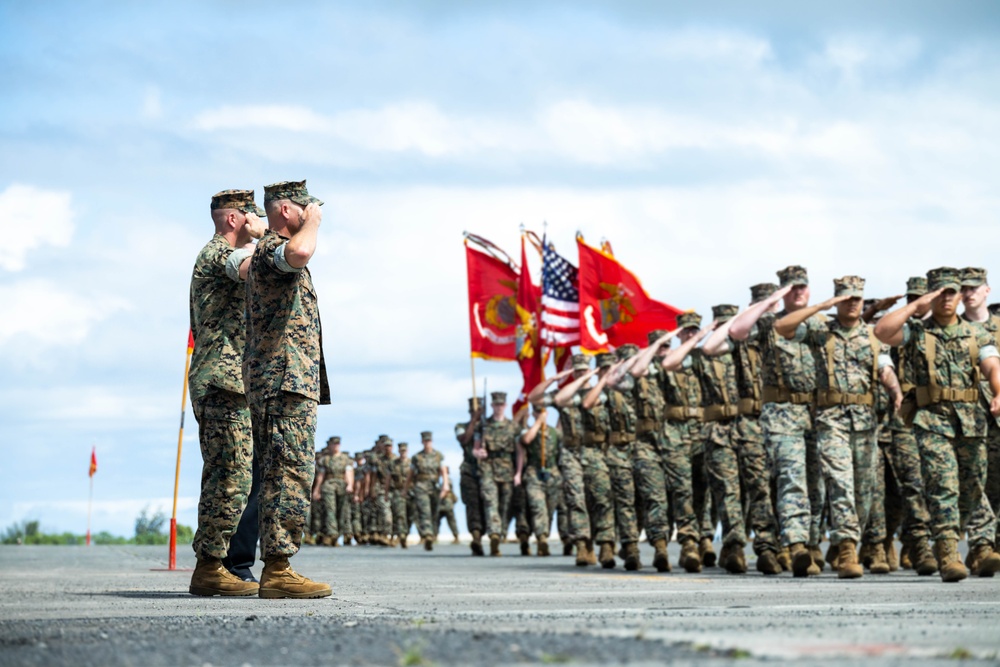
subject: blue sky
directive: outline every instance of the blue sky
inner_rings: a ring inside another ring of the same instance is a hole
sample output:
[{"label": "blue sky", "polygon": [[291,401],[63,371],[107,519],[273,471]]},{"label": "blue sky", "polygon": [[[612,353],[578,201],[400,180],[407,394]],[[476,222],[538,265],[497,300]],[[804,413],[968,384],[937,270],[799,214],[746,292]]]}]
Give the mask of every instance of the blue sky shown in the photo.
[{"label": "blue sky", "polygon": [[[211,235],[208,199],[221,188],[261,188],[272,181],[307,178],[310,190],[327,202],[314,271],[335,403],[320,410],[319,436],[340,434],[351,452],[383,433],[415,443],[421,430],[432,429],[454,470],[460,459],[450,429],[462,416],[470,389],[462,230],[475,231],[517,254],[517,226],[542,227],[573,260],[573,233],[611,240],[619,257],[657,298],[705,312],[716,302],[746,303],[750,286],[792,262],[809,267],[817,298],[830,294],[831,278],[853,273],[868,277],[869,294],[899,293],[906,277],[942,264],[993,266],[1000,145],[1000,12],[992,2],[847,3],[802,9],[799,3],[408,3],[287,3],[278,14],[273,3],[0,2],[0,220],[6,242],[0,250],[0,374],[0,439],[0,528],[20,518],[39,518],[49,530],[84,530],[89,447],[98,446],[94,529],[129,534],[137,511],[147,504],[169,510],[187,326],[187,292],[193,258]],[[180,490],[180,522],[193,524],[201,458],[189,409]],[[516,392],[520,382],[513,364],[477,364],[492,387]]]}]

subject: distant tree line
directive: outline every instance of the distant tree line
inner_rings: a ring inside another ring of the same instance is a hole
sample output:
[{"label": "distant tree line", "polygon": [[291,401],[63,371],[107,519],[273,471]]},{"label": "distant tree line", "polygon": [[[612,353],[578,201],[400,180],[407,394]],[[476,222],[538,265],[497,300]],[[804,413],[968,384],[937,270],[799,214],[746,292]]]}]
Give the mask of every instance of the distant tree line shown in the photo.
[{"label": "distant tree line", "polygon": [[[148,505],[136,518],[134,535],[128,538],[114,535],[104,530],[91,536],[91,543],[101,545],[124,545],[128,544],[149,545],[167,544],[169,540],[168,519],[162,510],[150,515]],[[0,544],[52,545],[85,545],[85,535],[67,532],[61,533],[43,533],[39,520],[22,520],[9,526],[0,533]],[[190,544],[193,538],[193,528],[178,523],[177,528],[177,543]]]}]

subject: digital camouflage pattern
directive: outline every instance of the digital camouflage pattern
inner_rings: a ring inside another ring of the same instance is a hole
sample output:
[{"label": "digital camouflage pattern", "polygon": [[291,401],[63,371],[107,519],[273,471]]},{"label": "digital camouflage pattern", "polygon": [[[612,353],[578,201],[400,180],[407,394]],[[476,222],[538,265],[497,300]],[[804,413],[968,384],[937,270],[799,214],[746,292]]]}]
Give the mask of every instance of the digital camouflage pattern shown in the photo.
[{"label": "digital camouflage pattern", "polygon": [[312,203],[323,205],[324,202],[314,197],[309,194],[306,185],[306,180],[300,181],[288,181],[276,183],[264,187],[264,198],[265,204],[272,201],[289,200],[304,207]]},{"label": "digital camouflage pattern", "polygon": [[461,438],[471,422],[457,423],[454,430],[463,452],[463,460],[460,467],[459,488],[462,501],[465,507],[467,529],[470,534],[477,532],[484,535],[486,527],[482,504],[482,498],[478,462],[472,454],[474,443],[474,438],[470,438],[468,444],[463,444]]},{"label": "digital camouflage pattern", "polygon": [[405,487],[407,474],[410,468],[411,457],[397,456],[391,463],[392,488],[390,496],[392,518],[392,534],[404,537],[408,535],[411,522],[411,518],[409,514],[410,500],[414,495],[414,490],[407,491]]},{"label": "digital camouflage pattern", "polygon": [[245,285],[230,279],[225,270],[227,260],[234,249],[223,236],[216,234],[199,252],[193,269],[189,297],[190,326],[195,342],[188,376],[189,390],[192,402],[196,401],[217,389],[237,394],[244,394],[242,367],[246,330],[244,321]]},{"label": "digital camouflage pattern", "polygon": [[253,444],[261,475],[261,485],[259,499],[259,523],[261,556],[263,560],[292,556],[298,551],[306,525],[305,516],[311,502],[311,490],[315,469],[314,441],[317,405],[315,401],[295,395],[287,394],[267,400],[261,411],[253,405],[252,414]]},{"label": "digital camouflage pattern", "polygon": [[252,257],[246,287],[247,332],[243,360],[243,378],[249,403],[253,406],[262,406],[269,400],[284,392],[301,395],[322,405],[330,403],[330,394],[322,346],[322,331],[316,293],[308,267],[293,273],[284,273],[275,266],[274,251],[288,239],[269,229],[259,241]]},{"label": "digital camouflage pattern", "polygon": [[765,551],[777,552],[780,547],[778,536],[779,531],[771,496],[771,486],[772,470],[766,451],[764,436],[757,417],[752,415],[742,415],[736,420],[730,436],[737,453],[743,499],[746,510],[744,530],[751,529],[754,535],[753,549],[758,556]]},{"label": "digital camouflage pattern", "polygon": [[[981,381],[981,401],[986,412],[987,426],[987,477],[984,489],[984,499],[968,522],[968,542],[970,546],[990,545],[997,544],[998,516],[1000,516],[1000,424],[1000,420],[989,414],[989,403],[993,396],[988,381]],[[969,322],[973,326],[982,329],[990,335],[995,346],[1000,336],[1000,317],[993,314],[984,322]],[[963,269],[962,286],[977,286],[985,283],[986,273],[984,269]]]},{"label": "digital camouflage pattern", "polygon": [[636,492],[633,467],[634,449],[636,439],[637,419],[633,399],[631,376],[626,376],[617,389],[606,390],[609,431],[609,443],[605,453],[605,460],[608,468],[614,502],[615,519],[619,542],[623,544],[638,542],[640,530],[636,514]]},{"label": "digital camouflage pattern", "polygon": [[438,523],[438,510],[440,491],[438,482],[444,459],[441,453],[433,449],[429,452],[422,450],[412,456],[410,465],[413,475],[413,481],[417,514],[418,531],[422,539],[435,536]]},{"label": "digital camouflage pattern", "polygon": [[[692,464],[694,456],[703,454],[704,446],[701,417],[701,397],[700,382],[694,371],[694,358],[690,354],[684,361],[680,370],[668,372],[657,370],[666,404],[663,447],[661,453],[672,519],[676,525],[678,542],[701,538],[701,520],[704,510],[704,485],[700,489],[702,502],[695,506],[695,476]],[[686,418],[671,418],[671,411],[680,408],[698,413]],[[707,486],[707,480],[703,479],[704,469],[702,465],[700,476]]]},{"label": "digital camouflage pattern", "polygon": [[440,499],[437,519],[435,523],[435,537],[439,536],[441,519],[445,519],[453,536],[457,540],[459,533],[456,518],[454,512],[454,508],[457,498],[452,488],[451,487],[445,497]]},{"label": "digital camouflage pattern", "polygon": [[507,534],[505,519],[509,515],[513,490],[514,463],[513,459],[516,439],[520,431],[512,421],[490,419],[484,424],[483,437],[483,444],[488,454],[487,458],[479,462],[480,481],[483,501],[483,509],[486,521],[488,534],[500,536]]},{"label": "digital camouflage pattern", "polygon": [[[836,319],[830,319],[804,336],[812,344],[816,361],[816,386],[819,391],[832,390],[845,394],[871,395],[873,403],[866,405],[837,405],[817,408],[816,422],[836,421],[842,425],[846,424],[851,431],[874,430],[876,425],[874,405],[874,397],[880,385],[873,384],[875,367],[879,356],[889,351],[871,334],[873,327],[862,322],[848,330]],[[830,346],[834,354],[832,360],[827,357]],[[828,371],[831,362],[834,370],[832,379]]]},{"label": "digital camouflage pattern", "polygon": [[342,452],[335,454],[329,451],[321,453],[316,464],[318,469],[323,471],[324,479],[320,489],[321,493],[321,520],[319,533],[336,539],[339,535],[350,534],[350,510],[347,492],[346,471],[349,466],[353,467],[353,461],[348,455]]},{"label": "digital camouflage pattern", "polygon": [[569,535],[572,541],[591,538],[591,530],[583,467],[583,450],[581,446],[574,448],[565,448],[559,460],[559,468],[563,482],[563,495],[566,507]]},{"label": "digital camouflage pattern", "polygon": [[254,190],[231,189],[222,191],[212,196],[210,207],[211,210],[230,209],[241,211],[244,213],[253,213],[262,218],[266,215],[264,211],[255,204],[254,197]]},{"label": "digital camouflage pattern", "polygon": [[198,526],[192,545],[198,559],[225,558],[229,550],[230,540],[237,527],[246,504],[251,485],[253,446],[250,413],[242,394],[217,389],[193,402],[193,409],[199,428],[199,440],[203,461],[201,488],[198,509]]},{"label": "digital camouflage pattern", "polygon": [[633,393],[637,422],[637,434],[634,449],[633,472],[642,512],[643,529],[651,543],[661,538],[670,539],[670,516],[663,462],[661,455],[663,448],[663,423],[665,402],[659,379],[659,362],[654,360],[645,376],[635,379]]}]

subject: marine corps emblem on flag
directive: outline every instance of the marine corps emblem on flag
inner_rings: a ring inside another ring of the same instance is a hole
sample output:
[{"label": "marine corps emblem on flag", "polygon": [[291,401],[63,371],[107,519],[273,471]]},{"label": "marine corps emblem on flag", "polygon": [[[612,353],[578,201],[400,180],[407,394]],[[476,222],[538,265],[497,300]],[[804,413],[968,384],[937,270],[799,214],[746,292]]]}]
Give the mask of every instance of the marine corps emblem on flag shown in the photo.
[{"label": "marine corps emblem on flag", "polygon": [[637,311],[632,302],[633,292],[622,284],[614,285],[600,281],[599,285],[602,290],[607,293],[608,298],[599,299],[601,314],[601,328],[605,331],[619,323],[627,323],[632,322]]}]

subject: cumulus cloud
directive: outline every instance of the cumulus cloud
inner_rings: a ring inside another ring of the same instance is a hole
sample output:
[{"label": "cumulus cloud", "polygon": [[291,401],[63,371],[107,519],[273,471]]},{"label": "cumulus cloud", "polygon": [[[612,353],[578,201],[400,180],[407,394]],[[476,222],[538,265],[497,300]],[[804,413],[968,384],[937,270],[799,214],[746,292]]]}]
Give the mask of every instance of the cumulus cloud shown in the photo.
[{"label": "cumulus cloud", "polygon": [[0,193],[0,210],[3,214],[0,218],[0,230],[6,238],[17,238],[16,242],[4,243],[0,248],[0,267],[9,271],[20,271],[25,268],[29,254],[34,250],[45,245],[64,247],[69,245],[74,229],[75,214],[72,208],[72,197],[69,192],[47,190],[28,185],[14,183]]},{"label": "cumulus cloud", "polygon": [[28,279],[0,285],[0,303],[4,304],[4,317],[0,319],[0,344],[7,344],[21,335],[30,340],[31,348],[55,346],[74,346],[85,340],[92,326],[117,312],[128,307],[128,303],[121,298],[109,295],[93,295],[66,288],[46,279]]}]

